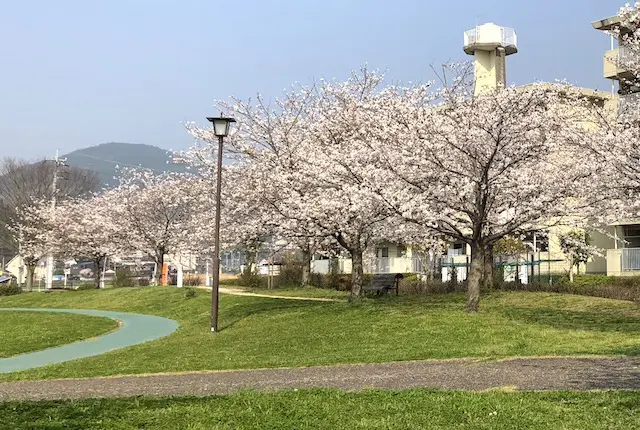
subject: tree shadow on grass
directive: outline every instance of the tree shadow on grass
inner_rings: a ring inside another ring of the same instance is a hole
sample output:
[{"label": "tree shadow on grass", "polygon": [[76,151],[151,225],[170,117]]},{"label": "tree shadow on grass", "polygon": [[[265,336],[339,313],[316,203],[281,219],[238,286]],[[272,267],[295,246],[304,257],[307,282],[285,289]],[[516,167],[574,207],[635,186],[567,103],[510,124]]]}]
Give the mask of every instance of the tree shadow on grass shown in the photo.
[{"label": "tree shadow on grass", "polygon": [[278,299],[266,298],[251,298],[229,306],[220,310],[221,324],[220,330],[226,330],[232,327],[239,322],[249,317],[259,314],[276,313],[287,312],[293,310],[304,310],[321,307],[335,306],[335,303],[303,300]]},{"label": "tree shadow on grass", "polygon": [[517,320],[532,324],[541,324],[560,329],[581,330],[609,332],[620,332],[632,334],[640,334],[640,318],[606,311],[596,312],[563,310],[554,308],[535,308],[513,307],[504,307],[499,310],[506,317],[513,320]]},{"label": "tree shadow on grass", "polygon": [[[603,360],[598,360],[591,366],[582,366],[578,365],[576,370],[566,382],[569,389],[594,390],[640,390],[640,370],[637,359],[624,358],[620,357]],[[637,408],[640,401],[640,397],[635,406]],[[590,359],[584,359],[585,362]]]}]

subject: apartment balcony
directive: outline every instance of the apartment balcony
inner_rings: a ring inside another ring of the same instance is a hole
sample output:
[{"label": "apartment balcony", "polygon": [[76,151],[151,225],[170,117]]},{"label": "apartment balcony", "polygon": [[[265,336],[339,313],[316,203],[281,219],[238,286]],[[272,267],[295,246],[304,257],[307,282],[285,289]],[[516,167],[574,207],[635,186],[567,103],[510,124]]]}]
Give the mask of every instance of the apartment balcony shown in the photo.
[{"label": "apartment balcony", "polygon": [[603,70],[604,78],[611,79],[632,79],[634,74],[620,65],[632,60],[631,56],[632,54],[626,47],[621,47],[605,52],[604,57],[604,65]]},{"label": "apartment balcony", "polygon": [[366,273],[371,273],[375,274],[382,273],[413,273],[422,271],[423,262],[417,258],[403,257],[378,257],[366,263],[364,268]]},{"label": "apartment balcony", "polygon": [[640,274],[640,248],[624,248],[620,249],[608,249],[606,252],[607,275],[612,276],[635,276]]}]

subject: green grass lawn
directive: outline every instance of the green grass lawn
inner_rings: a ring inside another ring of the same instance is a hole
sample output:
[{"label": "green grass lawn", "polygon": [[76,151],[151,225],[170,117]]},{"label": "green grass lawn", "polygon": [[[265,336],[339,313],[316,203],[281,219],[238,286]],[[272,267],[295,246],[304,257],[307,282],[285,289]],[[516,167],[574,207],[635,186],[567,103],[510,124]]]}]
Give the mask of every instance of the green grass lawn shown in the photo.
[{"label": "green grass lawn", "polygon": [[479,393],[418,390],[398,391],[367,391],[356,393],[348,393],[335,390],[301,390],[269,393],[242,392],[228,396],[197,398],[132,398],[72,401],[12,402],[0,404],[0,427],[10,429],[106,429],[113,430],[136,429],[187,429],[191,430],[220,429],[508,429],[575,429],[579,430],[626,429],[637,429],[640,421],[640,392],[597,392],[509,393],[491,392]]},{"label": "green grass lawn", "polygon": [[[23,353],[40,350],[100,335],[117,328],[118,323],[112,319],[99,317],[70,314],[26,312],[0,311],[0,359]],[[0,301],[0,307],[2,307],[2,301]]]},{"label": "green grass lawn", "polygon": [[2,380],[81,377],[125,374],[318,365],[464,357],[490,357],[557,355],[640,355],[640,308],[634,303],[580,296],[514,292],[497,293],[484,297],[479,315],[463,313],[465,296],[456,294],[434,296],[392,297],[366,300],[356,305],[340,302],[319,302],[221,295],[221,333],[213,334],[209,331],[210,312],[210,293],[198,289],[196,298],[186,299],[184,291],[171,287],[132,288],[52,294],[33,293],[0,298],[0,307],[34,307],[89,308],[152,314],[177,320],[181,326],[175,333],[165,338],[90,358],[0,376]]}]

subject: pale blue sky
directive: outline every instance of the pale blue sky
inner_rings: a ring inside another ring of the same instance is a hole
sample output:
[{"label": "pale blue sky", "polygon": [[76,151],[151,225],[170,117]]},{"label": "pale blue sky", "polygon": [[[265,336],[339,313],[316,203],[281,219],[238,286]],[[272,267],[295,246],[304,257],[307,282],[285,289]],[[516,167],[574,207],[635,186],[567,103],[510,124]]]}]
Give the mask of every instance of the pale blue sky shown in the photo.
[{"label": "pale blue sky", "polygon": [[592,28],[589,22],[614,14],[624,1],[511,0],[457,1],[405,0],[65,0],[0,0],[0,154],[29,158],[52,155],[57,147],[64,152],[109,141],[153,144],[168,149],[186,149],[192,142],[180,123],[188,119],[204,124],[204,117],[213,114],[213,101],[234,95],[247,98],[258,92],[273,98],[296,81],[305,83],[319,77],[344,79],[363,64],[386,71],[391,81],[425,81],[431,77],[430,65],[469,59],[462,51],[463,31],[488,21],[516,29],[520,52],[508,58],[507,77],[510,83],[522,84],[536,80],[566,79],[580,86],[610,90],[610,83],[602,78],[602,53],[609,48],[609,39]]}]

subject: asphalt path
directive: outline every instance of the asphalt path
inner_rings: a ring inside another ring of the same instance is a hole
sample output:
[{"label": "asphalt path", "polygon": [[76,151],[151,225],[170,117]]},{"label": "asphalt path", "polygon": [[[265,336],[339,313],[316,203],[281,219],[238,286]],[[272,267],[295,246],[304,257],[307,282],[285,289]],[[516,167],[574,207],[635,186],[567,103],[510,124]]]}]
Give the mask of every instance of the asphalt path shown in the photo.
[{"label": "asphalt path", "polygon": [[512,391],[528,390],[640,390],[640,358],[632,357],[597,358],[558,357],[554,358],[523,358],[495,361],[486,361],[470,359],[442,360],[309,367],[187,373],[76,379],[25,381],[0,383],[0,401],[17,400],[68,399],[140,396],[223,395],[246,389],[265,391],[284,389],[335,388],[353,391],[371,388],[395,390],[417,388],[432,388],[479,391],[497,389]]}]

